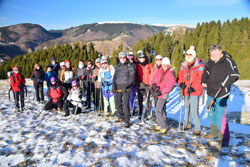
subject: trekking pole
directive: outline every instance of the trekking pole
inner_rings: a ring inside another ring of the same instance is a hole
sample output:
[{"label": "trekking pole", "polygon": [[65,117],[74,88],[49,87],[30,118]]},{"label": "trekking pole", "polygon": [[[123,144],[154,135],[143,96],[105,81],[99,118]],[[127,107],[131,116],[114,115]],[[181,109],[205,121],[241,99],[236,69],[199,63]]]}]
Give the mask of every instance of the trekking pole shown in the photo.
[{"label": "trekking pole", "polygon": [[[186,103],[186,107],[187,111],[185,109],[185,115],[183,123],[183,131],[185,126],[185,120],[187,114],[187,118],[188,116],[186,123],[187,121],[186,125],[188,125],[189,121],[190,106],[190,93],[188,93],[188,95]],[[191,83],[192,85],[191,81],[189,84],[189,88],[191,88]],[[184,91],[183,89],[183,93],[184,95]]]},{"label": "trekking pole", "polygon": [[99,110],[101,116],[101,110],[103,109],[102,102],[103,99],[102,94],[102,87],[100,87],[100,91],[99,96],[100,94],[99,101]]},{"label": "trekking pole", "polygon": [[[181,102],[180,106],[181,105],[180,117],[179,122],[179,131],[182,131],[184,129],[181,129],[181,122],[183,109],[183,105],[184,103],[183,99],[182,90],[180,90],[179,101]],[[181,88],[180,87],[180,89],[181,89]],[[184,122],[183,123],[184,125]]]},{"label": "trekking pole", "polygon": [[146,105],[144,109],[143,110],[142,116],[141,120],[143,121],[145,117],[145,116],[147,113],[146,109],[148,101],[149,91],[149,89],[147,89],[146,92]]},{"label": "trekking pole", "polygon": [[78,105],[78,103],[75,108],[74,114],[73,117],[73,121],[74,123],[76,112],[77,114]]},{"label": "trekking pole", "polygon": [[209,103],[209,104],[206,109],[206,112],[210,112],[211,110],[212,105],[213,105],[215,100],[218,96],[222,90],[222,88],[225,84],[229,78],[229,75],[227,75],[227,76],[223,82],[218,90],[213,98]]},{"label": "trekking pole", "polygon": [[26,94],[26,98],[27,96],[27,86],[25,84],[24,87]]}]

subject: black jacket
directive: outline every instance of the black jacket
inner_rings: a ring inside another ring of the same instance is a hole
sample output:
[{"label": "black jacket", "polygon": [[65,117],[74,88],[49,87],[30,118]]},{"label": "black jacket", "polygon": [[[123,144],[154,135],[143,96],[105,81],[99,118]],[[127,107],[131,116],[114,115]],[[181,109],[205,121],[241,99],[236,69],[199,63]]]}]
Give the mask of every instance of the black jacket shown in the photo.
[{"label": "black jacket", "polygon": [[115,92],[117,90],[121,90],[125,91],[126,89],[130,89],[133,84],[134,84],[135,80],[135,70],[133,64],[131,64],[131,63],[127,61],[123,64],[119,63],[115,69],[115,73],[113,79],[112,92]]},{"label": "black jacket", "polygon": [[[239,73],[235,62],[229,54],[225,52],[223,52],[223,56],[216,64],[213,60],[209,59],[206,67],[202,77],[202,83],[206,83],[207,85],[207,94],[213,98],[221,86],[222,84],[222,90],[218,96],[219,97],[227,97],[229,94],[230,88],[233,83],[239,79]],[[225,83],[224,84],[222,83],[226,80],[227,76],[229,77]]]},{"label": "black jacket", "polygon": [[58,72],[60,68],[60,66],[58,62],[56,62],[55,65],[51,64],[49,65],[52,66],[54,72],[55,71],[58,75]]},{"label": "black jacket", "polygon": [[92,66],[91,69],[89,69],[86,67],[83,74],[84,75],[85,85],[88,86],[90,85],[88,84],[94,84],[92,82],[92,78],[89,76],[92,75],[93,77],[94,66]]},{"label": "black jacket", "polygon": [[44,79],[45,72],[41,69],[37,70],[36,68],[32,73],[31,78],[33,80],[34,84],[43,83]]}]

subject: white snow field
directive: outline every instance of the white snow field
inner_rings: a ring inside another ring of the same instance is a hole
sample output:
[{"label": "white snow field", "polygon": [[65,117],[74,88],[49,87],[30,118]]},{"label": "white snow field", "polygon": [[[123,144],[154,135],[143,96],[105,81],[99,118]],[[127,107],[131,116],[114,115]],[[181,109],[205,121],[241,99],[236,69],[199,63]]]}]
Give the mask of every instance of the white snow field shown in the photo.
[{"label": "white snow field", "polygon": [[[171,94],[166,107],[169,131],[163,135],[159,134],[151,128],[156,124],[150,120],[140,123],[137,117],[132,117],[132,124],[130,128],[124,128],[123,123],[115,123],[116,117],[103,117],[92,111],[76,115],[73,122],[73,116],[64,118],[64,112],[52,111],[46,115],[45,111],[35,119],[36,115],[42,110],[43,105],[36,102],[34,94],[34,88],[28,78],[28,96],[25,101],[26,109],[24,112],[15,112],[14,101],[12,95],[10,102],[8,98],[8,84],[7,80],[0,80],[0,166],[35,166],[39,167],[56,166],[74,166],[78,167],[93,166],[119,166],[123,167],[153,166],[219,166],[223,167],[230,166],[250,166],[250,126],[237,123],[230,121],[229,125],[230,133],[230,143],[228,147],[219,148],[217,140],[206,139],[205,135],[209,132],[208,122],[204,113],[205,106],[200,99],[200,108],[202,127],[202,135],[198,137],[193,135],[191,130],[187,132],[180,132],[178,129],[178,124],[181,108],[181,104],[178,100],[179,96],[179,88],[175,87]],[[250,81],[238,81],[232,88],[228,103],[228,112],[250,112]],[[182,121],[184,116],[182,112]]]}]

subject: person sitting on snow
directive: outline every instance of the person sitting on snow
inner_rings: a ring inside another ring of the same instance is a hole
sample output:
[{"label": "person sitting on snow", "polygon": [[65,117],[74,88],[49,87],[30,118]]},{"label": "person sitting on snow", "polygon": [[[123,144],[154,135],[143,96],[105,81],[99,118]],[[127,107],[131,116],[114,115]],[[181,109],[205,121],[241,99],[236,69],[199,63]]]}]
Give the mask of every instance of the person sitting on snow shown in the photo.
[{"label": "person sitting on snow", "polygon": [[69,92],[69,94],[66,101],[65,102],[63,106],[65,113],[65,117],[70,115],[69,109],[70,108],[68,107],[73,108],[72,113],[72,114],[76,114],[81,112],[81,108],[83,107],[82,104],[82,92],[76,80],[72,81],[72,88]]},{"label": "person sitting on snow", "polygon": [[68,94],[67,93],[66,89],[59,83],[55,77],[50,78],[51,86],[49,86],[48,91],[49,102],[46,103],[44,107],[44,110],[50,110],[54,108],[56,109],[56,108],[60,111],[64,110],[63,109],[63,102],[66,98]]}]

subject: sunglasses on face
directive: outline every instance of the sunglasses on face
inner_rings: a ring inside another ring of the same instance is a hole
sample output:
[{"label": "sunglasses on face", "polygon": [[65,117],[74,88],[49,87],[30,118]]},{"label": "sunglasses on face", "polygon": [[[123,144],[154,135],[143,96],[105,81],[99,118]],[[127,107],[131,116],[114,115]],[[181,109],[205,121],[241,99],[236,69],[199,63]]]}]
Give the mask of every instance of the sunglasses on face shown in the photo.
[{"label": "sunglasses on face", "polygon": [[188,56],[192,56],[192,54],[185,54]]},{"label": "sunglasses on face", "polygon": [[77,85],[73,85],[72,87],[77,87]]},{"label": "sunglasses on face", "polygon": [[120,59],[126,59],[126,57],[120,57]]},{"label": "sunglasses on face", "polygon": [[18,69],[14,71],[20,71]]},{"label": "sunglasses on face", "polygon": [[146,58],[144,57],[138,57],[141,59],[142,58]]}]

